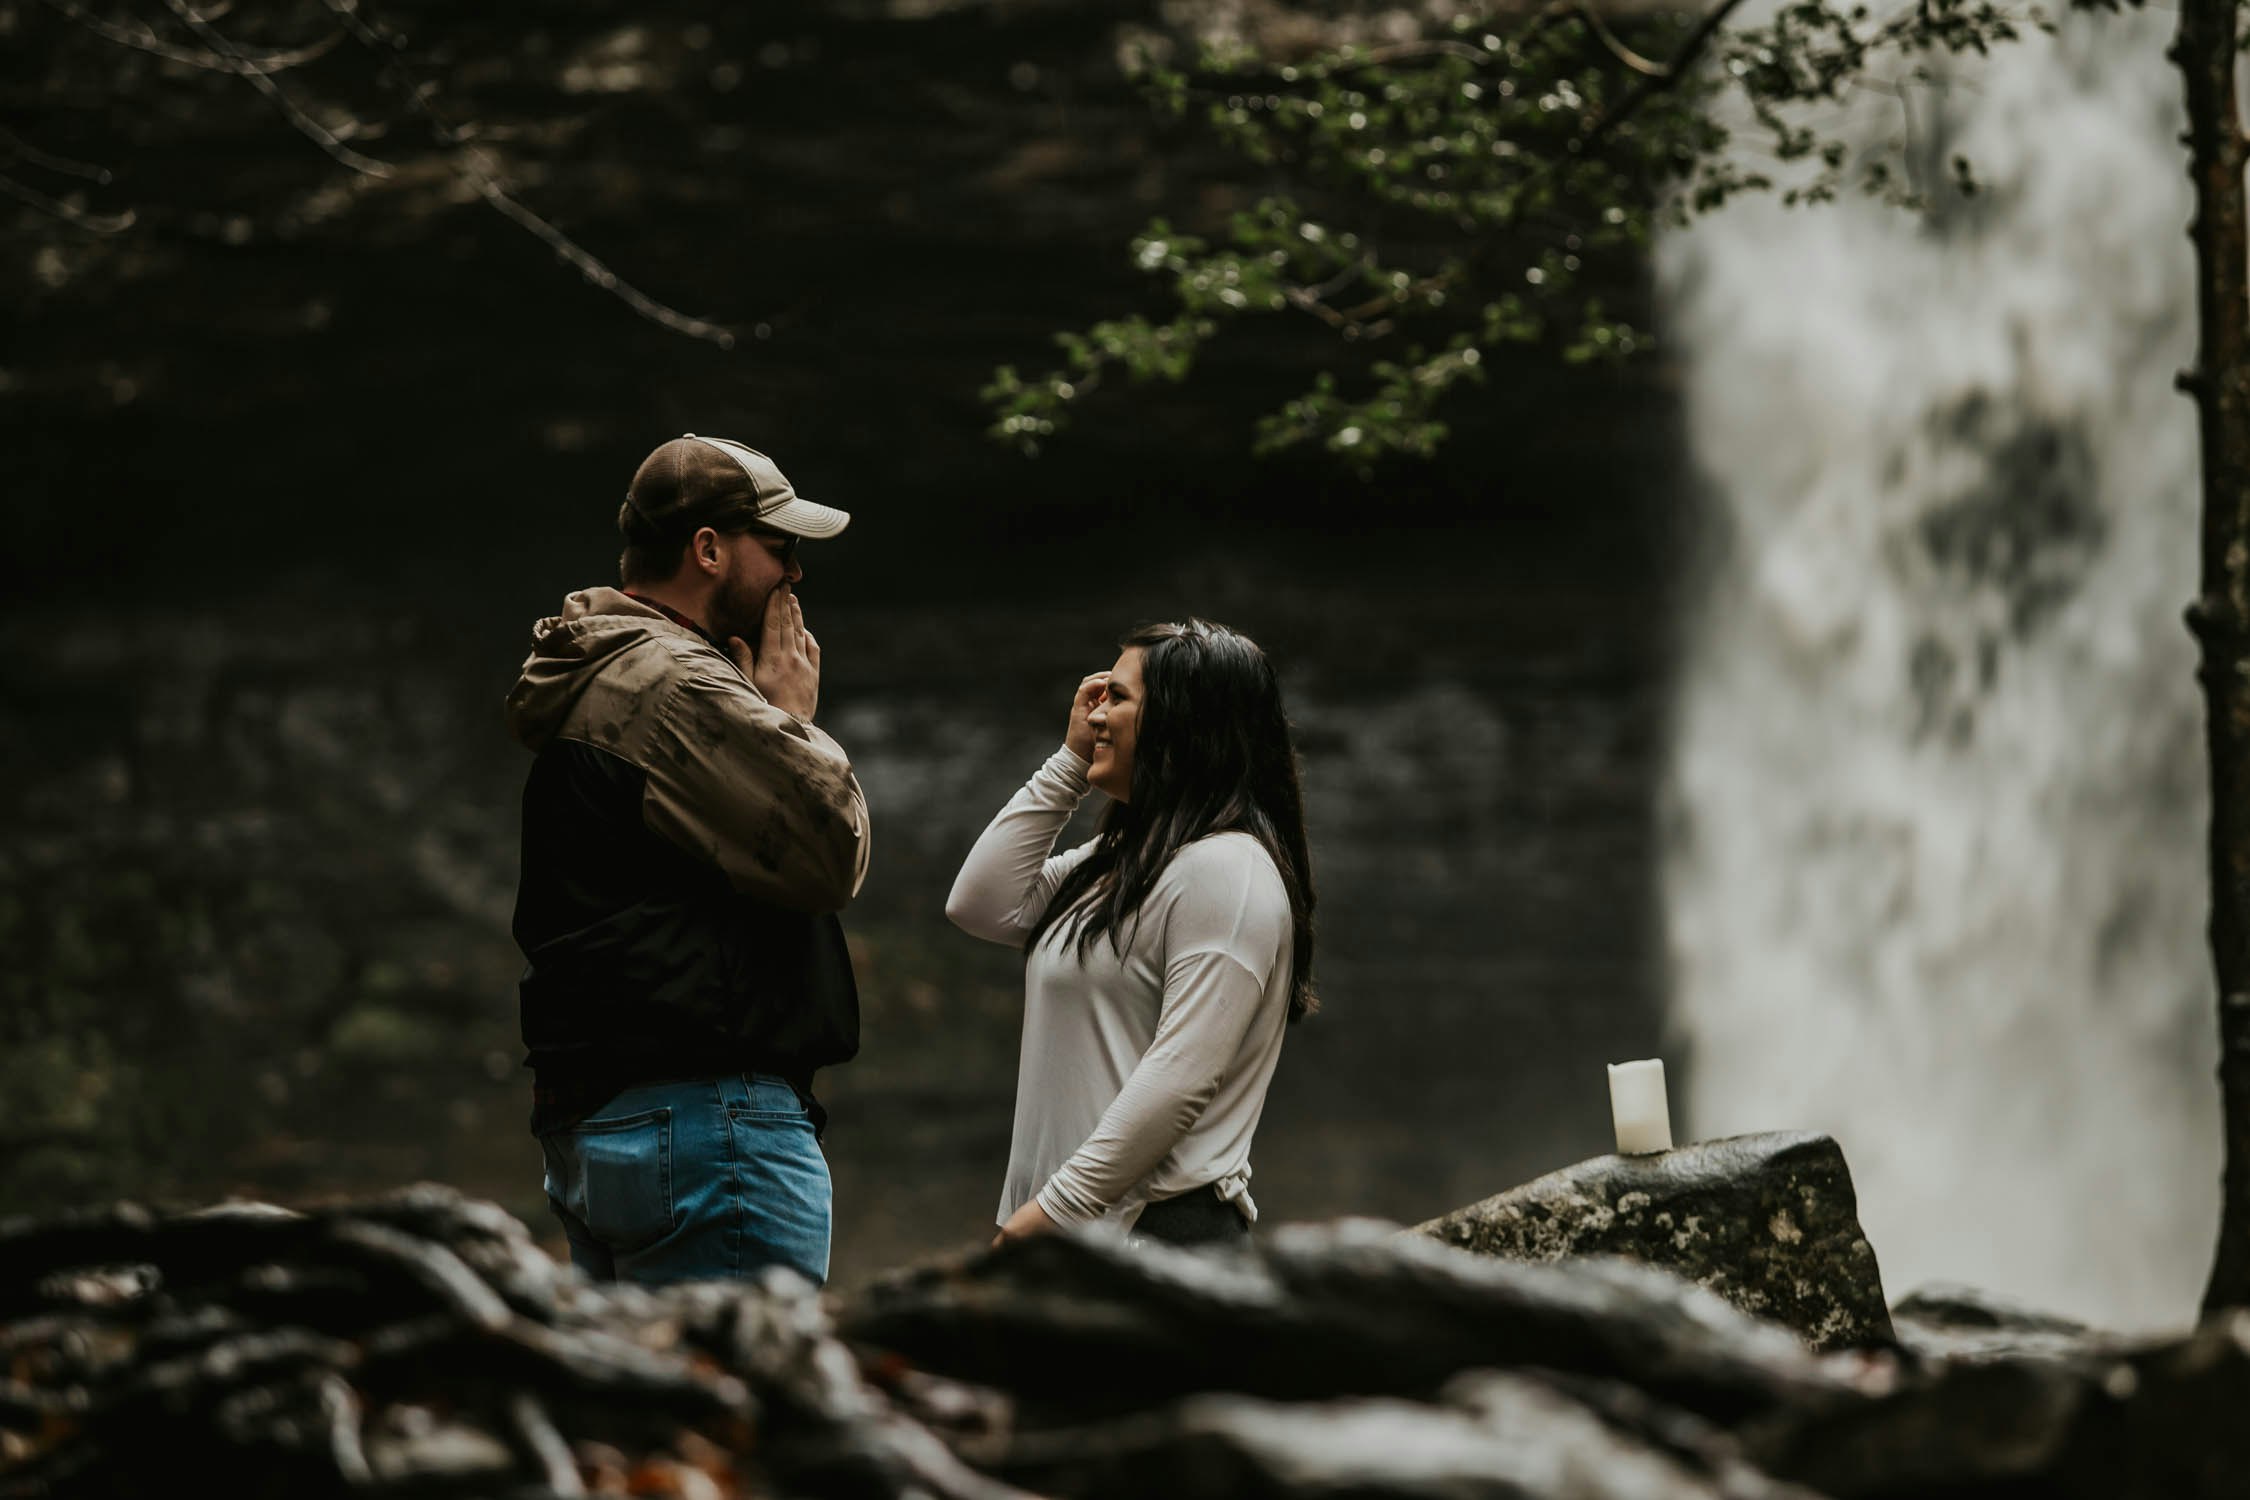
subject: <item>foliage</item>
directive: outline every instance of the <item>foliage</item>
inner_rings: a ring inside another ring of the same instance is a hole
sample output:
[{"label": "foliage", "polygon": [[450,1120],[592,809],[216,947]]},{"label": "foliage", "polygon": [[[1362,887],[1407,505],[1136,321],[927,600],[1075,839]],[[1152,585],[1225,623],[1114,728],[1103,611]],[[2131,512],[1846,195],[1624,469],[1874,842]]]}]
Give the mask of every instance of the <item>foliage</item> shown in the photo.
[{"label": "foliage", "polygon": [[[1951,62],[2050,25],[2038,11],[1982,0],[1923,0],[1887,14],[1824,0],[1793,0],[1756,24],[1732,24],[1741,0],[1724,0],[1711,12],[1605,16],[1584,0],[1556,0],[1530,12],[1462,16],[1408,44],[1342,47],[1290,62],[1237,46],[1208,48],[1192,70],[1142,56],[1139,77],[1156,109],[1202,120],[1272,192],[1206,237],[1155,220],[1132,245],[1135,266],[1165,283],[1170,317],[1128,316],[1059,336],[1063,366],[1033,378],[1003,366],[986,390],[995,436],[1031,454],[1105,381],[1184,380],[1203,346],[1236,318],[1291,313],[1319,320],[1340,340],[1335,369],[1257,424],[1259,451],[1318,443],[1363,472],[1387,454],[1429,455],[1447,436],[1443,399],[1510,345],[1540,349],[1573,363],[1626,359],[1654,343],[1637,291],[1651,236],[1754,192],[1800,206],[1861,190],[1910,208],[1978,190],[1969,162],[1956,156],[1941,181],[1915,167],[1911,91],[1936,85]],[[1818,106],[1842,106],[1864,90],[1898,97],[1903,140],[1887,150],[1856,150],[1820,124]],[[2114,9],[2120,0],[2080,0],[2090,8]]]}]

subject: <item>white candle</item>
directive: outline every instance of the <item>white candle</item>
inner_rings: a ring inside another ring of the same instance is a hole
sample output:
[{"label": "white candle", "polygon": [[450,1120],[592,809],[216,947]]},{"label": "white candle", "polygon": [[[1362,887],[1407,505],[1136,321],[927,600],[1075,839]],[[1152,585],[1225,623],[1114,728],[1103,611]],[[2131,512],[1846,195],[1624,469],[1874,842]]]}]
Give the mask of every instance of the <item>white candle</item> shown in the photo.
[{"label": "white candle", "polygon": [[1609,1065],[1608,1076],[1618,1154],[1642,1154],[1669,1150],[1672,1146],[1662,1060],[1650,1059]]}]

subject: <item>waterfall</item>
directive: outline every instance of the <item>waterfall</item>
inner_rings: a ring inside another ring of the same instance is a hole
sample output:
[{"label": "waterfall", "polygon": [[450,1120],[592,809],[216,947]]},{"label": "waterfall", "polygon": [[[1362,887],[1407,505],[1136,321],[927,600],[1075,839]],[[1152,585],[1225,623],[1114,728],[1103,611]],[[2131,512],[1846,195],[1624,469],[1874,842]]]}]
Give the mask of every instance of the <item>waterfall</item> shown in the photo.
[{"label": "waterfall", "polygon": [[1660,326],[1685,374],[1685,412],[1705,523],[1684,604],[1662,809],[1671,1034],[1687,1069],[1689,1132],[1703,1138],[1767,1128],[1820,1128],[1838,1137],[1892,1298],[1932,1281],[1963,1282],[2123,1329],[2190,1320],[2214,1246],[2220,1159],[2214,993],[2205,941],[2207,791],[2194,653],[2180,615],[2197,582],[2194,408],[2171,384],[2193,350],[2192,258],[2178,76],[2164,60],[2170,15],[2084,19],[1954,68],[1949,82],[1857,97],[1843,129],[1866,150],[1897,141],[1925,179],[1963,153],[1984,189],[1921,213],[1859,198],[1804,209],[1745,199],[1659,246]]}]

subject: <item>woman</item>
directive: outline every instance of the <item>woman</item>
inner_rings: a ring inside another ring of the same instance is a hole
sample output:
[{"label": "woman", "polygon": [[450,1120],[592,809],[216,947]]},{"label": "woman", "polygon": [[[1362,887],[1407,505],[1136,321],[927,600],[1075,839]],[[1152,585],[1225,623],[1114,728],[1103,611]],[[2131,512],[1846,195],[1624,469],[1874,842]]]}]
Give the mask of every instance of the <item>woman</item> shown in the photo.
[{"label": "woman", "polygon": [[[1254,642],[1222,626],[1196,620],[1135,630],[1112,669],[1084,679],[1073,697],[1064,744],[1001,811],[970,852],[947,903],[948,917],[969,934],[1026,950],[1026,1008],[1013,1139],[995,1241],[1096,1222],[1179,1244],[1240,1238],[1258,1213],[1248,1191],[1250,1147],[1287,1024],[1312,1011],[1313,895],[1296,764],[1274,670]],[[1112,798],[1095,839],[1058,856],[1052,846],[1090,786]]]}]

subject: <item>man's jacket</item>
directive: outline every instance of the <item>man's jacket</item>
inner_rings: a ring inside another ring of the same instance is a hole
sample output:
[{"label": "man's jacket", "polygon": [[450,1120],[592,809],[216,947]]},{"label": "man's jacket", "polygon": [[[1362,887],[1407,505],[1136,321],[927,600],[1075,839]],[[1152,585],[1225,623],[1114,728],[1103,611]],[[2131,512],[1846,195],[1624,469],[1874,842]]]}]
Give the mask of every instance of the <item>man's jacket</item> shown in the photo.
[{"label": "man's jacket", "polygon": [[570,594],[560,615],[535,625],[532,652],[506,702],[511,732],[537,755],[524,792],[522,866],[513,932],[529,963],[520,991],[523,1034],[536,1080],[533,1131],[569,1126],[630,1084],[738,1071],[778,1072],[808,1091],[813,1070],[852,1058],[858,1047],[858,1003],[838,911],[856,894],[868,866],[869,826],[864,798],[843,749],[825,733],[767,702],[727,655],[693,630],[613,588]]}]

